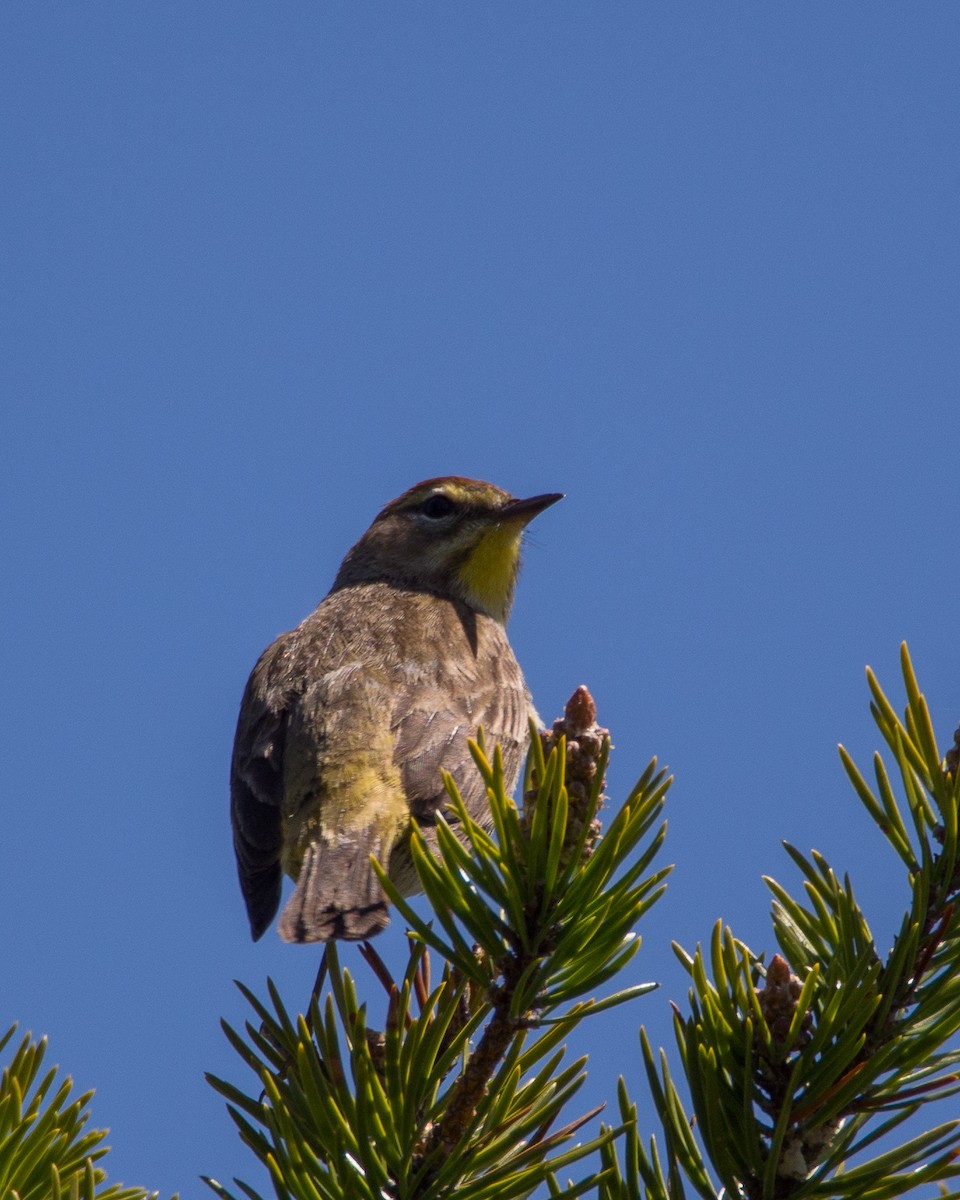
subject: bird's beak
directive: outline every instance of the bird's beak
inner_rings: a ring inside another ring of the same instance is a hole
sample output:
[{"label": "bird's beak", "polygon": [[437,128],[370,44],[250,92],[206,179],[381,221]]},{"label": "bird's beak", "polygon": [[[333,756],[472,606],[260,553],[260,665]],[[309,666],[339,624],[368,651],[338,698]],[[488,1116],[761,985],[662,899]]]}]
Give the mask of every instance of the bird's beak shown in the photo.
[{"label": "bird's beak", "polygon": [[549,493],[525,499],[512,499],[496,512],[496,521],[516,521],[525,525],[541,512],[558,501],[564,498],[564,493]]}]

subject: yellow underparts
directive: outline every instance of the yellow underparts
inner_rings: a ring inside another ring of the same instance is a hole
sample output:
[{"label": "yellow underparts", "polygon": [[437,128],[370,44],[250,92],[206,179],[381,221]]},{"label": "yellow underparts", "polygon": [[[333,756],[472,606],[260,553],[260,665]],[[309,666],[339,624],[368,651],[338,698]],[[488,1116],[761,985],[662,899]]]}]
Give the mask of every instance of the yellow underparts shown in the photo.
[{"label": "yellow underparts", "polygon": [[376,844],[389,850],[407,823],[409,812],[399,770],[392,761],[393,740],[388,728],[374,728],[364,711],[358,711],[346,737],[338,739],[339,753],[305,754],[301,772],[288,769],[286,773],[286,795],[295,799],[295,803],[286,815],[281,860],[284,871],[296,879],[301,869],[305,853],[312,843],[338,845],[355,842],[374,830]]},{"label": "yellow underparts", "polygon": [[512,598],[517,574],[523,525],[518,522],[505,522],[487,531],[458,571],[468,605],[504,622]]}]

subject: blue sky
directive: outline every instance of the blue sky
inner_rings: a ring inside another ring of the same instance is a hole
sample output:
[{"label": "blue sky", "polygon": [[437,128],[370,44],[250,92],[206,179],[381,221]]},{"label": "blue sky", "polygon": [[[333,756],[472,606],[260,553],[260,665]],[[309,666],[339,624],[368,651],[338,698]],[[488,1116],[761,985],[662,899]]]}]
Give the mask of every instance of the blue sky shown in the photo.
[{"label": "blue sky", "polygon": [[[663,988],[584,1032],[593,1070],[584,1107],[610,1098],[620,1070],[642,1098],[636,1026],[669,1045],[669,1002],[687,991],[668,942],[694,946],[720,917],[757,951],[773,948],[761,873],[796,883],[779,839],[820,850],[853,881],[884,946],[906,901],[896,863],[859,810],[835,756],[841,739],[865,765],[875,744],[862,668],[870,662],[899,701],[897,647],[906,638],[944,743],[958,721],[957,435],[960,374],[960,12],[955,5],[444,4],[14,3],[0,16],[0,290],[2,719],[8,734],[0,863],[0,1017],[50,1035],[52,1057],[95,1095],[94,1123],[111,1127],[111,1177],[195,1197],[198,1173],[261,1179],[202,1071],[245,1077],[217,1025],[246,1015],[231,978],[258,988],[269,973],[295,1008],[314,979],[316,952],[249,938],[229,843],[226,783],[234,721],[245,679],[261,648],[315,606],[345,552],[383,503],[420,478],[453,472],[487,478],[516,493],[567,492],[531,531],[511,634],[541,713],[552,718],[577,683],[589,684],[616,744],[610,787],[615,801],[654,753],[675,771],[666,859],[677,864],[668,897],[648,921],[632,979],[661,979]],[[384,953],[400,953],[402,929],[381,938]]]}]

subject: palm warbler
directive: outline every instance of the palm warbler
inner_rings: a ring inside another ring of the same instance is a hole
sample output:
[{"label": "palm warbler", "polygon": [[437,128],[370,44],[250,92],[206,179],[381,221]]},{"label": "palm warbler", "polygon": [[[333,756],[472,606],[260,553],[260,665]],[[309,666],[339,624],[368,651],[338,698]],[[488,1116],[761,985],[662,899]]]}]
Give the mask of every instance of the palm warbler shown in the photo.
[{"label": "palm warbler", "polygon": [[429,842],[445,798],[440,769],[453,774],[471,817],[490,828],[485,788],[470,759],[467,740],[482,725],[489,742],[501,744],[508,785],[516,786],[533,705],[504,630],[519,570],[521,537],[528,522],[562,495],[550,494],[519,500],[489,483],[451,476],[421,482],[387,505],[344,559],[330,593],[298,627],[278,637],[260,658],[248,682],[239,715],[231,769],[231,817],[240,880],[254,940],[263,934],[279,907],[283,872],[297,882],[278,924],[281,938],[293,942],[364,939],[380,931],[389,921],[385,894],[369,861],[373,854],[405,896],[420,890],[409,847],[411,815]]}]

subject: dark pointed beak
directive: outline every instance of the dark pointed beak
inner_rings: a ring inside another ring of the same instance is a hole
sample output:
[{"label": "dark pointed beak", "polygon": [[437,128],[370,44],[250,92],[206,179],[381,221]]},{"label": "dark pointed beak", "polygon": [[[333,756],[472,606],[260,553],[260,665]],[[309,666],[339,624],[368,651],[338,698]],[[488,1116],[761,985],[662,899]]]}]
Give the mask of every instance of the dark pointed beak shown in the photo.
[{"label": "dark pointed beak", "polygon": [[549,493],[525,499],[514,499],[505,504],[496,514],[498,520],[519,521],[525,524],[554,503],[564,498],[564,493]]}]

